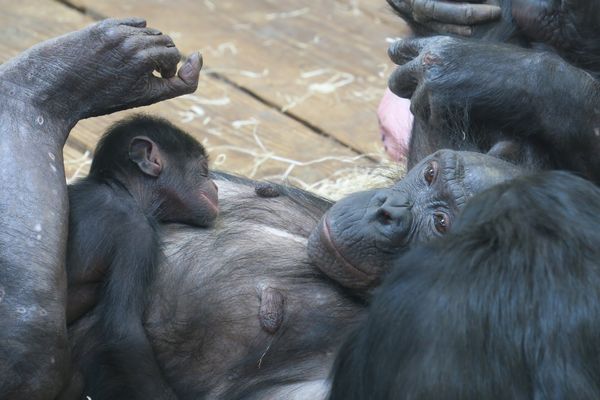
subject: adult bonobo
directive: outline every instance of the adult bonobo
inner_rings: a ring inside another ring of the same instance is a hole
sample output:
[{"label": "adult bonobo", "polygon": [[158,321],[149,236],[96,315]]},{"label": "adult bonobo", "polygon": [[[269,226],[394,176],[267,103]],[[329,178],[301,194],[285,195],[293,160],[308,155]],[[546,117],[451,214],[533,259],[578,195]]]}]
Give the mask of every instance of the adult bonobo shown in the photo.
[{"label": "adult bonobo", "polygon": [[451,232],[444,238],[413,249],[395,263],[393,270],[375,294],[368,317],[343,345],[334,368],[331,400],[390,399],[429,399],[442,397],[449,400],[510,399],[600,399],[600,352],[598,348],[600,335],[600,190],[589,182],[564,172],[545,172],[535,176],[521,177],[479,195],[468,203]]},{"label": "adult bonobo", "polygon": [[309,238],[308,250],[311,260],[327,275],[339,283],[360,293],[375,286],[397,256],[417,243],[427,241],[446,233],[459,211],[470,197],[493,185],[518,176],[523,171],[515,165],[487,155],[473,152],[459,152],[448,150],[441,150],[426,158],[408,172],[406,176],[391,187],[352,194],[337,202],[323,217]]},{"label": "adult bonobo", "polygon": [[[120,20],[106,20],[79,31],[41,43],[0,66],[0,146],[2,165],[0,176],[0,212],[2,224],[0,232],[0,318],[2,325],[0,332],[0,392],[5,399],[54,399],[64,384],[69,368],[67,336],[65,319],[66,297],[65,257],[68,217],[67,191],[63,169],[62,148],[71,129],[79,119],[148,104],[195,91],[202,59],[196,53],[177,71],[180,55],[170,38],[147,26],[144,20],[134,18]],[[161,78],[152,74],[156,68],[160,68]]]},{"label": "adult bonobo", "polygon": [[[540,58],[539,54],[542,50],[550,54],[556,53],[572,65],[586,71],[596,78],[600,77],[600,32],[597,28],[600,24],[600,0],[574,1],[493,0],[486,3],[499,3],[494,12],[483,12],[493,10],[494,6],[461,2],[451,2],[436,0],[389,0],[390,5],[422,35],[437,33],[471,34],[479,40],[498,44],[485,49],[485,53],[477,54],[482,45],[469,51],[469,57],[478,57],[479,63],[463,66],[459,57],[440,60],[450,68],[460,71],[473,85],[492,98],[505,113],[513,109],[502,99],[495,101],[494,88],[487,84],[487,80],[497,81],[509,76],[520,78],[515,83],[524,86],[513,94],[515,104],[527,97],[527,111],[533,108],[542,109],[546,106],[540,95],[564,98],[564,92],[569,90],[571,107],[586,109],[586,96],[576,88],[569,88],[572,77],[566,84],[550,87],[555,90],[522,97],[523,92],[536,90],[535,86],[562,79],[555,76],[567,74],[559,64],[533,67],[515,61],[515,57],[506,59],[504,55],[516,47],[502,45],[498,42],[510,42],[524,48],[536,48],[535,52],[515,51],[525,57]],[[412,136],[413,117],[408,108],[412,103],[406,99],[413,93],[390,85],[390,89],[403,98],[387,92],[380,105],[379,116],[383,141],[391,156],[398,160],[408,153],[410,166],[435,149],[437,132],[429,139],[427,130],[440,131],[451,131],[452,136],[478,148],[478,151],[488,151],[489,134],[482,143],[473,143],[472,131],[481,136],[481,131],[490,128],[478,126],[471,118],[471,103],[465,106],[440,108],[436,103],[430,107],[437,108],[430,116],[423,104],[413,103],[411,109],[417,116]],[[450,94],[453,88],[444,86],[444,81],[437,86],[429,85],[422,92],[441,97],[442,91]],[[514,157],[521,143],[516,143],[504,152]],[[565,120],[579,123],[580,115],[565,115]],[[503,10],[501,19],[494,21],[499,6]],[[439,127],[439,120],[451,120],[443,127]],[[469,47],[473,41],[461,42],[461,47]],[[454,98],[462,100],[463,92],[459,90]],[[495,118],[495,112],[481,118]],[[502,130],[511,131],[511,127],[501,126]],[[538,127],[541,123],[534,121],[534,128]],[[448,48],[448,53],[452,54],[455,49]],[[448,25],[451,21],[460,25]],[[467,97],[468,101],[476,101]]]}]

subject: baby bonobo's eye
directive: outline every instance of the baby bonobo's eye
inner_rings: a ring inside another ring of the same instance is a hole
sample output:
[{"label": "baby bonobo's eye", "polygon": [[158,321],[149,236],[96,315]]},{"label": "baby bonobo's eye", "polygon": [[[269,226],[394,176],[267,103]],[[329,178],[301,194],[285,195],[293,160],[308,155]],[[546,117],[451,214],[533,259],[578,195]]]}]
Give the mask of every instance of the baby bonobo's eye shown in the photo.
[{"label": "baby bonobo's eye", "polygon": [[208,165],[208,161],[209,160],[205,159],[201,162],[199,169],[200,175],[203,177],[208,177],[209,169]]},{"label": "baby bonobo's eye", "polygon": [[426,167],[424,171],[424,178],[428,185],[432,184],[436,176],[437,172],[437,163],[432,161]]},{"label": "baby bonobo's eye", "polygon": [[446,213],[439,211],[438,211],[433,214],[433,220],[435,228],[440,234],[445,234],[448,230],[450,226],[450,222],[449,217]]}]

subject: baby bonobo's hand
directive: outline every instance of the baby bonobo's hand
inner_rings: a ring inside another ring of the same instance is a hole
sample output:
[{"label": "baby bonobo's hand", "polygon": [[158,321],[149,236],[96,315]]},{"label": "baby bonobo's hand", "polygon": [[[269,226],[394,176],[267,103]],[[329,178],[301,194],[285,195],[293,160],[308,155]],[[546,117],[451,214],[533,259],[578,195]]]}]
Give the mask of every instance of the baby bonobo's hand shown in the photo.
[{"label": "baby bonobo's hand", "polygon": [[419,24],[424,27],[430,32],[442,34],[455,34],[465,36],[471,36],[474,25],[492,22],[499,19],[501,15],[501,9],[498,5],[490,4],[478,4],[485,3],[485,0],[472,0],[467,2],[436,0],[387,0],[391,7],[404,17]]},{"label": "baby bonobo's hand", "polygon": [[[177,66],[181,56],[171,38],[155,29],[146,27],[146,21],[138,18],[107,19],[83,29],[39,44],[11,61],[4,77],[14,86],[16,95],[25,94],[25,101],[37,102],[36,106],[61,117],[72,120],[105,114],[124,109],[146,105],[195,91],[202,62],[200,54],[193,53],[177,72]],[[161,77],[154,75],[152,71],[157,71]]]}]

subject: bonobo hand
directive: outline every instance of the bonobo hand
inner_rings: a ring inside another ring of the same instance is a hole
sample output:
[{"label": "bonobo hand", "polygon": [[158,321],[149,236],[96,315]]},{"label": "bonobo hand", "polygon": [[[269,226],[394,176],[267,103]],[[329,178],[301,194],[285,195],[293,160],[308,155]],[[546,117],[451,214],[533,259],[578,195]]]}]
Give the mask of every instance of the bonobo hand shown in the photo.
[{"label": "bonobo hand", "polygon": [[[189,57],[177,74],[177,65],[180,60],[180,55],[171,38],[152,28],[147,28],[144,19],[130,18],[121,20],[107,19],[81,30],[39,44],[5,65],[3,79],[11,84],[16,96],[25,96],[24,101],[31,102],[57,116],[75,120],[148,104],[192,92],[197,88],[198,76],[203,62],[198,52]],[[154,76],[153,71],[159,72],[162,77]]]},{"label": "bonobo hand", "polygon": [[594,39],[599,40],[600,32],[598,28],[600,24],[600,2],[596,0],[512,0],[512,15],[517,24],[532,40],[546,43],[558,49],[567,50],[580,45],[582,41]]},{"label": "bonobo hand", "polygon": [[483,0],[474,0],[466,2],[435,0],[387,0],[391,7],[404,17],[423,26],[429,31],[436,33],[444,33],[468,36],[472,35],[472,26],[485,23],[491,22],[499,19],[501,15],[501,7],[493,4],[476,4],[486,2]]},{"label": "bonobo hand", "polygon": [[506,44],[494,44],[471,40],[437,36],[439,37],[399,40],[390,46],[389,56],[399,66],[389,79],[389,88],[400,97],[411,98],[411,110],[416,117],[431,122],[444,120],[450,115],[464,115],[465,111],[472,117],[476,117],[475,112],[485,115],[486,120],[513,120],[516,116],[515,112],[525,112],[532,109],[530,102],[539,96],[538,87],[531,79],[537,79],[538,83],[550,74],[538,73],[543,67],[546,59],[552,57],[543,53],[530,51]]}]

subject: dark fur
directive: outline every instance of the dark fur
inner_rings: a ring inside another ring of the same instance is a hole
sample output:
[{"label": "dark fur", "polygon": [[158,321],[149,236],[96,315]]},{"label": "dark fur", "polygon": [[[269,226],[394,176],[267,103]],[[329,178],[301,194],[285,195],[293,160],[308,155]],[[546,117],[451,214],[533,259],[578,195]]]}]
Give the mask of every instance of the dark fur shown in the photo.
[{"label": "dark fur", "polygon": [[589,182],[563,172],[546,172],[494,187],[469,202],[451,234],[439,240],[416,248],[400,259],[375,296],[368,319],[343,345],[334,368],[331,399],[478,399],[600,399],[600,231],[600,190]]},{"label": "dark fur", "polygon": [[[194,184],[208,181],[206,169],[202,167],[206,159],[205,151],[197,141],[164,120],[141,116],[137,116],[114,125],[99,142],[88,177],[69,187],[70,213],[70,234],[68,248],[68,271],[70,292],[78,287],[93,286],[99,299],[95,313],[99,317],[90,334],[103,344],[103,348],[79,364],[85,379],[86,393],[95,399],[174,398],[163,379],[142,325],[142,318],[147,302],[147,289],[152,282],[157,265],[162,256],[159,225],[166,217],[166,203],[172,201],[172,192],[194,189]],[[146,176],[130,158],[130,144],[139,134],[149,138],[158,146],[164,165],[160,175],[167,180]],[[186,176],[188,182],[180,182],[181,178],[169,182],[168,169]]]},{"label": "dark fur", "polygon": [[[360,316],[364,304],[323,275],[308,259],[305,244],[288,236],[305,240],[331,203],[301,190],[273,184],[280,196],[263,199],[254,193],[257,182],[221,173],[212,173],[220,191],[220,217],[213,229],[201,230],[181,225],[165,226],[164,251],[166,256],[149,291],[151,299],[144,325],[167,380],[181,399],[241,399],[290,398],[301,387],[326,378],[336,350],[347,331]],[[101,344],[88,334],[93,328],[93,322],[98,316],[95,309],[71,328],[75,360],[87,359]],[[283,297],[276,302],[284,308],[273,325],[266,325],[263,313],[266,292],[276,290]],[[274,229],[284,234],[276,235]]]}]

